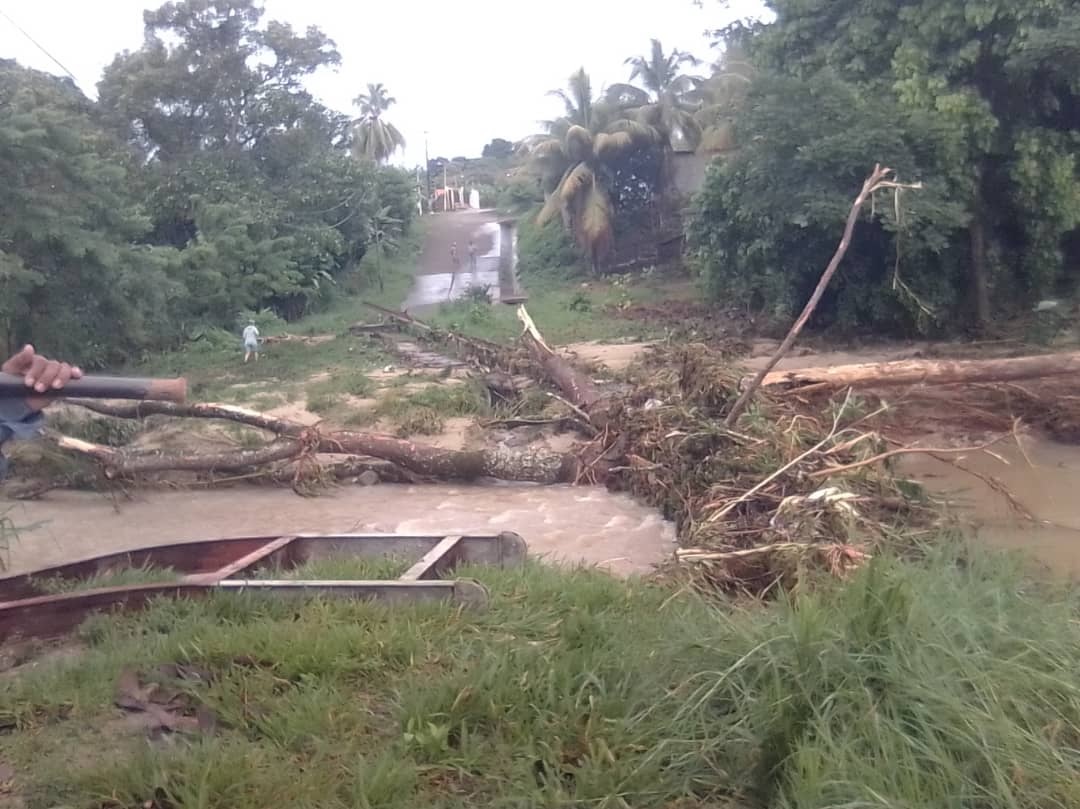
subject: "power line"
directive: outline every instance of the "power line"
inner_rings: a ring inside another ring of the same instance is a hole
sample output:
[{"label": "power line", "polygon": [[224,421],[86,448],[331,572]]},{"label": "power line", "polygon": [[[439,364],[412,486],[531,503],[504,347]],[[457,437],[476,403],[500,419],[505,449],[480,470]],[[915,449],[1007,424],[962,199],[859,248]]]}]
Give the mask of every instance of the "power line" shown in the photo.
[{"label": "power line", "polygon": [[43,46],[38,42],[26,31],[20,26],[2,9],[0,9],[0,15],[5,19],[19,32],[65,73],[78,85],[78,80],[72,72]]}]

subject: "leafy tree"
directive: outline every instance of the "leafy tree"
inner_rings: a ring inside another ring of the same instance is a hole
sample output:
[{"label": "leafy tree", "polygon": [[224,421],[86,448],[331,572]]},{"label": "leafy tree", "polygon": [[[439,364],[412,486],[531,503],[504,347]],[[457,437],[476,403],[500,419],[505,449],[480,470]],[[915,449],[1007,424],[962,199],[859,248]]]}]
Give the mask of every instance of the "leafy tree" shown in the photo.
[{"label": "leafy tree", "polygon": [[341,63],[333,43],[315,27],[300,36],[288,24],[272,21],[262,25],[263,10],[256,0],[180,0],[144,13],[145,44],[136,52],[120,54],[106,70],[99,87],[100,103],[114,122],[148,156],[170,164],[199,153],[222,151],[236,155],[278,132],[301,126],[317,106],[303,86],[304,79],[319,69]]},{"label": "leafy tree", "polygon": [[589,76],[581,69],[571,76],[567,88],[552,93],[564,102],[565,116],[545,124],[549,134],[533,139],[532,157],[541,171],[547,200],[537,220],[542,225],[559,214],[588,258],[593,271],[597,271],[613,247],[615,211],[612,196],[614,169],[618,161],[639,148],[655,144],[655,131],[650,127],[621,118],[616,109],[594,99]]},{"label": "leafy tree", "polygon": [[182,0],[145,13],[146,35],[142,49],[120,55],[108,68],[98,89],[104,117],[142,153],[145,163],[140,190],[152,220],[151,240],[182,250],[183,277],[189,293],[178,305],[183,321],[229,325],[237,311],[270,308],[292,319],[325,300],[335,278],[355,266],[367,249],[369,217],[380,208],[380,169],[349,158],[350,120],[318,104],[304,88],[304,79],[317,70],[340,62],[332,42],[315,27],[299,35],[288,25],[263,19],[262,7],[253,0]]},{"label": "leafy tree", "polygon": [[[777,22],[752,29],[746,44],[757,67],[798,83],[785,98],[788,104],[831,76],[858,99],[879,98],[890,105],[890,115],[909,152],[881,158],[890,165],[910,155],[909,178],[921,177],[933,191],[918,198],[941,193],[960,213],[934,223],[925,241],[938,245],[921,266],[909,255],[903,266],[931,286],[923,292],[944,322],[984,324],[997,312],[1006,312],[1064,285],[1075,285],[1062,251],[1077,243],[1080,191],[1076,149],[1080,135],[1076,73],[1069,70],[1079,52],[1076,5],[1068,0],[906,0],[902,2],[774,0],[768,4]],[[875,121],[843,115],[831,122],[793,102],[790,114],[756,118],[767,126],[802,128],[794,110],[810,115],[816,130],[805,134],[804,150],[845,139],[856,142]],[[714,171],[705,199],[726,198],[726,216],[743,216],[755,207],[749,195],[730,189],[736,166]],[[776,142],[775,132],[742,127],[741,145],[761,138],[763,146],[733,158],[747,178],[776,164],[763,145]],[[751,264],[732,246],[719,251],[743,263],[721,268],[720,253],[699,251],[708,273],[748,273]],[[724,222],[711,229],[703,220],[696,229],[703,242],[717,248],[731,231]],[[849,173],[864,174],[875,157],[852,154]],[[779,217],[759,210],[761,231],[770,230]],[[777,266],[793,266],[792,255],[775,255]],[[764,104],[764,95],[753,89],[750,104]],[[787,173],[794,190],[803,179]],[[858,183],[843,193],[849,198]]]},{"label": "leafy tree", "polygon": [[[701,103],[694,94],[701,84],[702,78],[681,72],[683,65],[698,66],[701,62],[691,54],[677,49],[665,53],[660,40],[652,39],[650,55],[630,57],[625,62],[631,67],[630,84],[613,84],[607,91],[607,99],[634,115],[637,120],[654,128],[658,132],[660,146],[670,153],[677,145],[689,149],[696,148],[701,139],[701,128],[695,114]],[[640,82],[641,87],[635,86],[634,81]]]},{"label": "leafy tree", "polygon": [[400,247],[399,239],[401,232],[402,220],[392,217],[390,206],[382,206],[368,221],[368,234],[374,257],[377,280],[380,292],[385,288],[382,267],[382,258],[390,256],[397,252]]},{"label": "leafy tree", "polygon": [[169,302],[181,289],[169,276],[176,256],[170,252],[137,246],[150,223],[128,192],[131,172],[122,150],[95,119],[93,106],[72,83],[0,61],[0,330],[8,349],[28,340],[94,368],[141,346],[160,344],[170,335]]},{"label": "leafy tree", "polygon": [[[919,180],[918,154],[935,132],[901,124],[903,113],[894,99],[868,92],[825,71],[807,81],[769,75],[758,80],[735,127],[735,136],[742,145],[737,153],[714,163],[698,198],[689,233],[692,250],[717,300],[737,301],[756,313],[785,320],[802,307],[834,250],[853,197],[863,182],[866,166],[880,162],[896,169],[904,179]],[[963,270],[954,262],[948,262],[950,237],[963,222],[962,207],[951,201],[949,187],[924,176],[924,189],[879,201],[859,224],[843,266],[815,314],[817,326],[872,324],[876,330],[900,333],[933,327],[937,310],[926,305],[925,296],[936,305],[948,299]]]},{"label": "leafy tree", "polygon": [[737,146],[734,139],[734,123],[745,105],[747,96],[754,80],[755,70],[744,49],[738,42],[732,41],[723,44],[723,54],[714,66],[711,75],[699,84],[695,95],[702,102],[694,114],[695,119],[701,129],[700,148],[707,153],[713,154],[729,152]]},{"label": "leafy tree", "polygon": [[353,148],[354,154],[382,163],[386,162],[395,151],[405,146],[405,139],[398,129],[391,123],[385,120],[382,116],[396,102],[396,98],[390,97],[383,84],[368,84],[368,92],[358,96],[354,103],[361,108],[361,117],[355,122]]},{"label": "leafy tree", "polygon": [[500,160],[505,160],[511,158],[515,152],[515,147],[512,142],[501,138],[495,138],[482,149],[482,157]]}]

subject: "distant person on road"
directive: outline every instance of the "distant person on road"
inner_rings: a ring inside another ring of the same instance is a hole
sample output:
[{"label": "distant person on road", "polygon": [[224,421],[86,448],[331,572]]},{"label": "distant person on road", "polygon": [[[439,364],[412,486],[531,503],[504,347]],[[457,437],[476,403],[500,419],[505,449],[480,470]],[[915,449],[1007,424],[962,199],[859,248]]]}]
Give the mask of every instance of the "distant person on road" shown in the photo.
[{"label": "distant person on road", "polygon": [[450,248],[451,261],[454,268],[457,269],[459,265],[458,250],[457,243],[453,242]]},{"label": "distant person on road", "polygon": [[245,353],[244,362],[247,363],[253,355],[257,362],[259,358],[259,342],[260,334],[258,329],[253,321],[249,321],[248,325],[244,328],[242,334]]},{"label": "distant person on road", "polygon": [[470,269],[474,272],[477,268],[477,250],[474,242],[470,239],[468,243],[468,250]]}]

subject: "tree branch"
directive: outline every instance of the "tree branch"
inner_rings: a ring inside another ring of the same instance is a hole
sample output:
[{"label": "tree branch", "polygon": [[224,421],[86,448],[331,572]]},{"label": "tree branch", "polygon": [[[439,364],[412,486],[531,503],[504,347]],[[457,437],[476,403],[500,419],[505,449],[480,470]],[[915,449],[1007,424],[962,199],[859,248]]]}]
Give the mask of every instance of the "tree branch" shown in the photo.
[{"label": "tree branch", "polygon": [[840,243],[810,298],[783,341],[766,364],[757,374],[736,401],[725,419],[725,426],[732,427],[748,405],[764,379],[788,352],[815,310],[832,278],[849,248],[858,217],[865,203],[879,190],[906,188],[911,189],[920,188],[921,184],[902,184],[889,178],[893,173],[892,169],[882,167],[878,163],[870,176],[866,179],[860,192],[851,206]]},{"label": "tree branch", "polygon": [[140,419],[154,415],[165,415],[175,417],[217,419],[231,421],[272,432],[277,435],[299,438],[308,428],[298,423],[274,417],[249,409],[231,405],[211,403],[178,404],[167,402],[155,402],[147,401],[119,404],[88,400],[71,402],[98,414],[125,419]]},{"label": "tree branch", "polygon": [[232,451],[214,454],[199,454],[185,453],[167,454],[154,451],[132,452],[89,442],[63,435],[50,436],[61,449],[93,458],[103,466],[106,477],[113,478],[119,476],[164,471],[234,471],[298,457],[304,450],[304,444],[298,441],[285,440],[277,441],[257,449]]}]

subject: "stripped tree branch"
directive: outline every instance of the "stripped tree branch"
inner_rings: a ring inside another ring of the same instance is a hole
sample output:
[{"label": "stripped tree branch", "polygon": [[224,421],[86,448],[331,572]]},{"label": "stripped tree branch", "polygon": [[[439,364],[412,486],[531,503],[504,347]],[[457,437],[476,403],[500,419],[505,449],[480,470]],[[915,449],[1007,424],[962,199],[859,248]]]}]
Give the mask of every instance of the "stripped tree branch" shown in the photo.
[{"label": "stripped tree branch", "polygon": [[864,183],[862,189],[851,206],[840,243],[810,298],[783,341],[766,364],[758,373],[738,398],[727,415],[724,425],[733,427],[767,375],[788,352],[814,312],[832,278],[836,272],[850,245],[858,218],[867,200],[872,200],[876,192],[883,189],[920,188],[920,184],[902,184],[888,178],[894,173],[892,169],[882,168],[879,163]]}]

